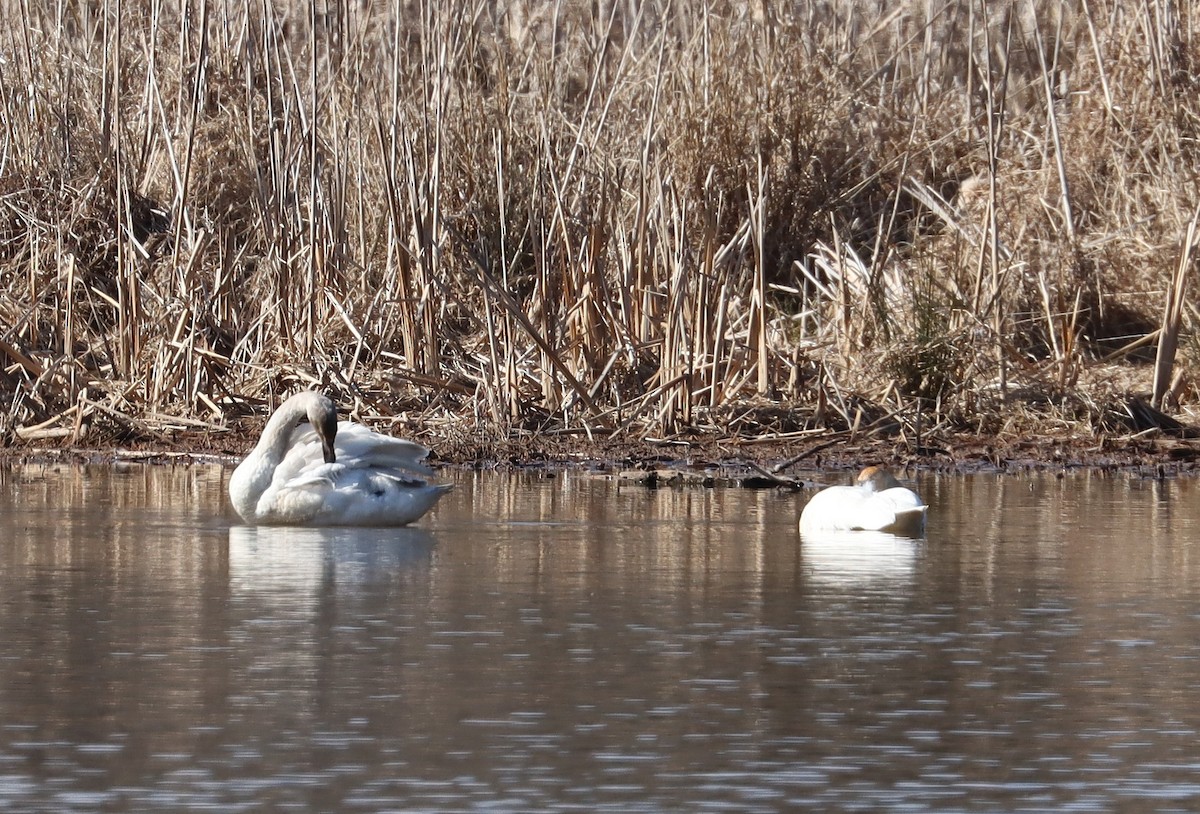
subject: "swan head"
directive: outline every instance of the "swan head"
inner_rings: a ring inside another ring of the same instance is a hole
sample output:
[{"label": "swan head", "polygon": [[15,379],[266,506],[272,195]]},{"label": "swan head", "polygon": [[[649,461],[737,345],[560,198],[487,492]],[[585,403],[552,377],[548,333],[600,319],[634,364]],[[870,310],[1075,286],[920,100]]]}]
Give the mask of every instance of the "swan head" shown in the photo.
[{"label": "swan head", "polygon": [[856,484],[867,489],[878,492],[887,489],[902,486],[889,470],[883,467],[873,465],[863,469],[857,477]]},{"label": "swan head", "polygon": [[259,443],[278,448],[276,452],[281,460],[286,449],[286,445],[294,428],[306,421],[311,425],[321,443],[325,463],[336,463],[335,441],[338,430],[337,408],[334,402],[325,394],[315,391],[301,391],[288,399],[278,408],[267,424]]},{"label": "swan head", "polygon": [[328,463],[336,463],[335,445],[338,423],[336,406],[333,401],[323,394],[314,393],[315,398],[308,399],[306,414],[308,421],[313,427],[321,443],[324,461]]}]

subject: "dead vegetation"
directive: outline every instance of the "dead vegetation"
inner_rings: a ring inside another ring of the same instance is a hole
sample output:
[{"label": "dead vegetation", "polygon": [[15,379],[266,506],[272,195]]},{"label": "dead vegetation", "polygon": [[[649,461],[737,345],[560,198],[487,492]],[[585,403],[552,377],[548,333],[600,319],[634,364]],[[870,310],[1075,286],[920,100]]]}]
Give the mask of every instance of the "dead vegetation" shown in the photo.
[{"label": "dead vegetation", "polygon": [[1091,0],[920,3],[548,2],[329,4],[258,0],[136,0],[68,3],[7,5],[0,26],[0,391],[8,403],[0,428],[6,443],[155,443],[238,426],[239,419],[301,386],[325,387],[360,416],[480,454],[535,434],[626,442],[717,437],[818,443],[828,432],[888,436],[914,448],[940,433],[1078,434],[1144,431],[1126,407],[1134,395],[1188,423],[1197,404],[1194,276],[1200,191],[1200,17],[1188,2]]}]

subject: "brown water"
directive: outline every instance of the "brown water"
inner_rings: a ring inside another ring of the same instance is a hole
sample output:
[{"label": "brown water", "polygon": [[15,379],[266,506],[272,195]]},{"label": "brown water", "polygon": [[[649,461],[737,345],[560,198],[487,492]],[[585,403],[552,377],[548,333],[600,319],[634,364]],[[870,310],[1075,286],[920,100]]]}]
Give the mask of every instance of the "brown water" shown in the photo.
[{"label": "brown water", "polygon": [[730,489],[648,490],[580,475],[453,474],[459,485],[418,528],[388,531],[251,529],[235,525],[223,498],[225,472],[217,468],[20,468],[0,471],[0,811],[621,811],[1190,811],[1200,805],[1200,495],[1193,480],[1157,482],[1124,477],[921,477],[917,483],[931,506],[927,540],[881,536],[802,541],[795,527],[802,496]]}]

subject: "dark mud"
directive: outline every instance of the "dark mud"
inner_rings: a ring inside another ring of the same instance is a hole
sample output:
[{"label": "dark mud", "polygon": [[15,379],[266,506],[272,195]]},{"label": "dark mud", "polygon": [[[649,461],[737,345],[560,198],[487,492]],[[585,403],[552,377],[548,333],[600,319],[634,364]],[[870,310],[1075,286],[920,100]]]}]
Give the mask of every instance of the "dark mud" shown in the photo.
[{"label": "dark mud", "polygon": [[[898,471],[931,471],[953,473],[1093,470],[1156,477],[1187,475],[1200,470],[1200,439],[1183,439],[1164,435],[1016,438],[968,436],[945,436],[918,446],[893,439],[854,439],[832,431],[800,439],[746,438],[710,438],[620,441],[585,436],[533,435],[515,440],[490,442],[429,438],[420,440],[433,448],[429,461],[436,467],[461,467],[485,470],[578,470],[606,473],[652,486],[676,484],[725,485],[765,488],[803,488],[814,472],[853,471],[870,464],[884,464]],[[199,463],[234,466],[251,444],[252,434],[222,435],[199,433],[170,443],[170,448],[141,444],[108,448],[12,446],[0,453],[0,461],[92,464],[137,463],[183,465]]]}]

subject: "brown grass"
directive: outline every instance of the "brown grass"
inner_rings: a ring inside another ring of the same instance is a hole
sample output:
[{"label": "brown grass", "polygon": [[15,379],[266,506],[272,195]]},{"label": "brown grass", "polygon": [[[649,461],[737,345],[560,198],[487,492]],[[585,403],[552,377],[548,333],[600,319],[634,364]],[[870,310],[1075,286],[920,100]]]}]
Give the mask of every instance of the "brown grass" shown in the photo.
[{"label": "brown grass", "polygon": [[106,3],[8,4],[0,24],[0,392],[10,406],[0,421],[2,437],[167,441],[179,433],[218,428],[298,387],[321,385],[361,416],[397,416],[429,432],[490,443],[536,431],[611,437],[796,434],[818,429],[912,433],[953,427],[1002,432],[1030,412],[1092,432],[1109,425],[1113,400],[1154,386],[1153,348],[1161,326],[1179,351],[1160,364],[1154,402],[1195,408],[1196,309],[1182,297],[1200,251],[1186,244],[1200,192],[1200,15],[1187,2],[1090,0],[919,3],[555,2],[308,4],[276,0],[110,0]]}]

